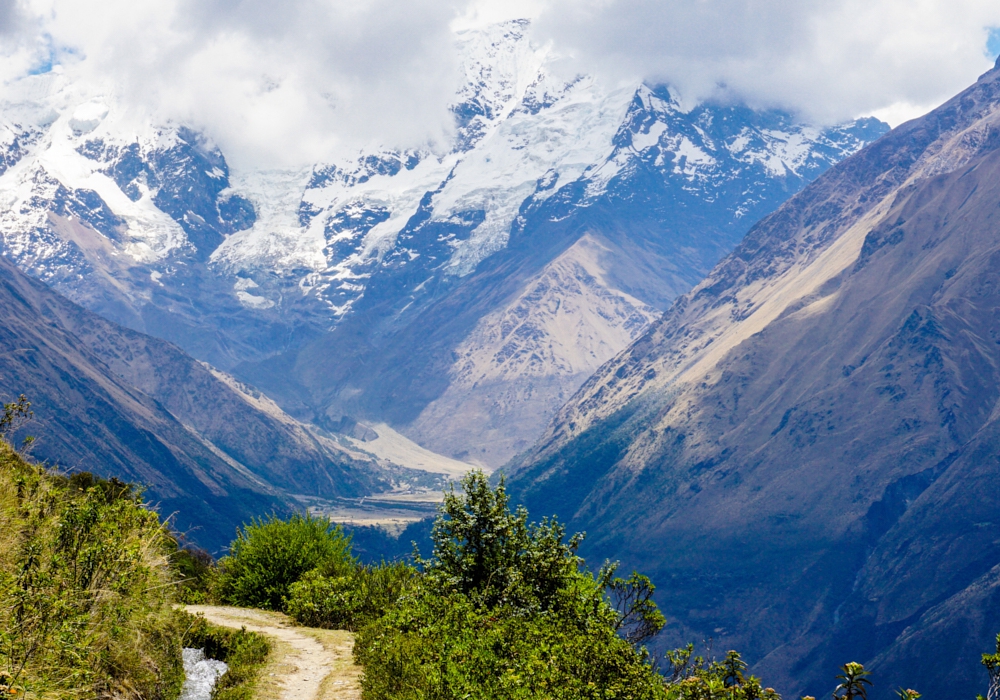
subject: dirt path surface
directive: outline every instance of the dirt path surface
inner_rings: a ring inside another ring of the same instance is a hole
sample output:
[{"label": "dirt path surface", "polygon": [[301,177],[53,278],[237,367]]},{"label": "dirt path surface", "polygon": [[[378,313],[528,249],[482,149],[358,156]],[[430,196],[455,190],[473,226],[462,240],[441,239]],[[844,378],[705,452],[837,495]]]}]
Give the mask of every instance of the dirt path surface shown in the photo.
[{"label": "dirt path surface", "polygon": [[238,629],[242,627],[268,636],[276,643],[267,667],[259,693],[260,700],[360,700],[359,668],[352,663],[353,636],[348,632],[297,627],[285,616],[279,613],[230,607],[191,605],[184,608],[191,614],[202,615],[212,624]]}]

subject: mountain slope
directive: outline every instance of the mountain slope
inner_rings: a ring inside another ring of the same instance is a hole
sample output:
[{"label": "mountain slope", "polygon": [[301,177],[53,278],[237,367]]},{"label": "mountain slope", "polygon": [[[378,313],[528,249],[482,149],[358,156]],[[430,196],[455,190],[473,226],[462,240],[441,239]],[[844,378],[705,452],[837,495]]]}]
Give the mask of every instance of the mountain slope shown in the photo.
[{"label": "mountain slope", "polygon": [[[687,288],[740,238],[755,214],[766,213],[836,160],[881,133],[879,122],[864,122],[822,133],[789,123],[785,115],[707,105],[685,112],[666,89],[640,88],[628,104],[623,120],[602,161],[562,186],[559,172],[551,171],[533,183],[534,193],[523,201],[503,245],[464,274],[454,273],[465,246],[471,245],[488,213],[471,207],[439,222],[434,204],[452,188],[465,187],[462,166],[490,169],[483,163],[536,147],[534,131],[497,128],[494,141],[484,140],[479,165],[463,160],[439,191],[427,193],[423,204],[395,237],[395,248],[383,256],[379,267],[357,272],[356,297],[333,330],[269,361],[239,365],[233,370],[274,395],[286,408],[318,422],[341,420],[343,415],[387,421],[429,448],[496,467],[527,446],[555,408],[591,371],[625,345],[601,343],[585,363],[551,330],[577,326],[576,337],[634,339],[643,325],[620,320],[653,316]],[[483,336],[501,340],[491,358],[481,355],[476,362],[504,367],[500,381],[470,379],[469,354]],[[522,303],[541,287],[558,310],[555,326],[541,306]],[[586,252],[588,281],[565,273],[566,260]],[[510,372],[512,354],[528,353],[525,336],[538,359]],[[614,301],[615,311],[583,314],[596,296]],[[790,152],[776,157],[773,142],[780,139]]]},{"label": "mountain slope", "polygon": [[907,123],[832,169],[752,229],[744,241],[640,339],[595,374],[559,413],[540,442],[513,467],[512,487],[534,512],[556,512],[590,534],[588,555],[618,558],[649,571],[670,592],[662,600],[677,639],[714,636],[722,646],[744,649],[765,677],[779,679],[782,694],[824,693],[833,669],[848,659],[873,668],[881,698],[899,684],[939,696],[974,694],[981,684],[977,654],[990,648],[997,616],[995,519],[998,503],[994,414],[1000,394],[1000,343],[996,275],[1000,152],[1000,70],[993,70],[963,93],[923,118]]},{"label": "mountain slope", "polygon": [[387,473],[362,455],[352,455],[332,442],[313,435],[278,410],[243,392],[231,379],[215,373],[168,343],[119,327],[79,307],[26,276],[0,256],[0,383],[8,396],[23,393],[33,401],[36,417],[27,430],[37,437],[33,455],[59,467],[131,480],[149,487],[148,495],[165,514],[176,513],[175,525],[205,547],[218,548],[228,542],[236,526],[261,513],[288,508],[286,492],[333,496],[366,494],[386,487]]},{"label": "mountain slope", "polygon": [[[612,89],[590,76],[560,77],[550,50],[531,44],[527,22],[514,21],[455,35],[465,75],[453,105],[457,138],[448,152],[369,150],[343,160],[290,171],[231,170],[223,153],[202,135],[175,123],[156,123],[126,108],[114,85],[77,84],[58,72],[29,76],[6,86],[0,108],[0,234],[3,252],[23,270],[112,321],[175,343],[194,356],[263,388],[296,418],[328,427],[386,421],[421,444],[448,455],[464,454],[472,444],[489,446],[469,458],[494,467],[530,444],[553,411],[589,374],[642,331],[633,320],[661,312],[738,242],[750,225],[833,164],[884,133],[886,126],[870,118],[827,129],[799,123],[788,114],[721,105],[687,105],[663,85]],[[524,319],[525,302],[542,289],[559,310]],[[596,341],[585,359],[556,334],[563,329]],[[504,360],[507,351],[538,354],[539,362],[512,364]],[[491,403],[504,406],[500,413],[483,412]],[[585,311],[598,299],[601,312]],[[580,274],[568,274],[570,257]]]}]

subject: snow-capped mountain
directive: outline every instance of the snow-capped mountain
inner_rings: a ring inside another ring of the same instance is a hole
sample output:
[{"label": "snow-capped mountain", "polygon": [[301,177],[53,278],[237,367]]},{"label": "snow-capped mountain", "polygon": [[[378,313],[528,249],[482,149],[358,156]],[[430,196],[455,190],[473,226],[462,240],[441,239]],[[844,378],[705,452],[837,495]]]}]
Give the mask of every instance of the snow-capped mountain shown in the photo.
[{"label": "snow-capped mountain", "polygon": [[[685,105],[665,86],[610,90],[589,76],[563,81],[549,70],[550,56],[527,39],[527,22],[510,22],[456,35],[464,58],[465,83],[455,95],[456,142],[448,153],[381,150],[296,171],[231,172],[224,155],[203,136],[183,126],[155,123],[123,107],[113,88],[77,85],[58,72],[32,76],[6,87],[0,118],[0,236],[4,252],[24,270],[114,321],[176,342],[197,357],[251,379],[301,417],[334,425],[344,416],[391,422],[433,449],[496,465],[527,445],[561,401],[733,247],[750,225],[833,164],[884,133],[886,126],[870,118],[826,130],[798,123],[787,114],[720,105]],[[480,416],[479,428],[463,419],[442,425],[443,416]],[[490,444],[471,455],[464,446],[490,436]],[[510,357],[538,357],[511,370]],[[506,406],[484,416],[470,406]]]}]

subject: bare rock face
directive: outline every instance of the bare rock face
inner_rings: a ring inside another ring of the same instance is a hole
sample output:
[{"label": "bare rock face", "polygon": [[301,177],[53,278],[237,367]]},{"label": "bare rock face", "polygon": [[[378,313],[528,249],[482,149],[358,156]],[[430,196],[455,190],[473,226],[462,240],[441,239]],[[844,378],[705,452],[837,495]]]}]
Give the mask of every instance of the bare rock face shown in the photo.
[{"label": "bare rock face", "polygon": [[[442,395],[427,405],[409,428],[411,436],[434,451],[496,467],[530,447],[529,439],[598,367],[631,342],[659,315],[656,309],[618,289],[605,278],[606,259],[615,253],[591,234],[580,239],[537,274],[509,304],[482,317],[470,333],[452,352],[456,359],[450,371],[450,383]],[[468,437],[474,431],[483,439],[473,444]]]},{"label": "bare rock face", "polygon": [[825,694],[837,666],[852,659],[873,669],[880,698],[901,684],[937,697],[973,696],[984,684],[977,656],[992,647],[1000,612],[996,567],[1000,562],[1000,473],[997,422],[1000,381],[1000,71],[993,70],[960,95],[921,119],[911,121],[834,167],[753,228],[742,243],[628,349],[603,366],[559,412],[541,440],[511,468],[511,487],[534,513],[556,512],[574,528],[588,531],[587,555],[617,559],[650,573],[663,590],[661,602],[672,625],[663,643],[715,638],[715,647],[745,650],[758,671],[785,696]]}]

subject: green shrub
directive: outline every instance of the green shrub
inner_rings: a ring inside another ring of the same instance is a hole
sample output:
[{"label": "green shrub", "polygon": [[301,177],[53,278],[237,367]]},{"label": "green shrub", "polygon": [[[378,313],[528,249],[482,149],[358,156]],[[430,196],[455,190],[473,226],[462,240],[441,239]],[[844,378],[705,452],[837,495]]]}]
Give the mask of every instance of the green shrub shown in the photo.
[{"label": "green shrub", "polygon": [[414,568],[401,563],[384,563],[378,566],[358,566],[345,576],[333,577],[325,576],[318,570],[307,573],[302,579],[291,586],[286,612],[300,623],[309,626],[356,631],[365,625],[385,614],[414,583],[416,572]]},{"label": "green shrub", "polygon": [[215,581],[215,563],[213,557],[207,552],[198,548],[178,546],[169,558],[178,581],[178,588],[177,595],[179,602],[187,604],[204,604],[212,601],[212,591]]},{"label": "green shrub", "polygon": [[118,697],[175,698],[183,679],[178,635],[171,615],[172,576],[167,559],[171,539],[156,514],[143,506],[138,490],[117,480],[104,480],[85,474],[66,478],[24,461],[4,440],[0,440],[0,671],[5,683],[44,697],[77,698]]},{"label": "green shrub", "polygon": [[666,656],[669,677],[667,687],[668,700],[704,700],[708,698],[725,698],[729,700],[781,700],[779,695],[771,688],[764,688],[758,678],[746,675],[747,665],[736,651],[729,651],[723,661],[706,662],[705,658],[693,656],[693,644],[685,648],[668,652]]},{"label": "green shrub", "polygon": [[178,613],[185,629],[182,639],[183,647],[204,649],[207,657],[224,661],[228,666],[226,673],[218,680],[212,695],[213,700],[253,700],[262,679],[262,673],[272,648],[266,636],[244,629],[234,630],[208,624],[203,617],[195,617],[185,613]]},{"label": "green shrub", "polygon": [[508,605],[490,609],[477,608],[468,597],[457,594],[443,597],[425,591],[359,632],[355,646],[356,660],[365,667],[362,683],[364,700],[450,699],[455,698],[494,700],[544,698],[572,700],[588,698],[651,699],[666,697],[663,680],[648,664],[646,656],[615,634],[611,612],[602,606],[597,588],[584,586],[574,592],[565,591],[566,600],[555,609],[528,616]]},{"label": "green shrub", "polygon": [[[356,638],[354,657],[365,669],[362,684],[364,700],[449,699],[610,698],[643,700],[667,697],[664,679],[653,670],[646,653],[617,634],[624,627],[640,637],[664,624],[651,599],[652,587],[644,577],[611,580],[615,567],[606,567],[597,578],[581,570],[576,552],[581,536],[567,537],[563,526],[553,520],[529,525],[524,508],[511,512],[503,483],[493,490],[483,474],[475,471],[462,480],[463,494],[448,493],[433,528],[434,552],[429,560],[419,560],[425,572],[416,585],[409,586],[387,613],[363,626]],[[613,606],[608,587],[621,603],[620,610]]]},{"label": "green shrub", "polygon": [[307,572],[316,569],[329,577],[347,574],[355,565],[350,548],[350,540],[339,526],[334,528],[328,520],[307,515],[296,515],[287,520],[282,520],[275,516],[254,521],[237,532],[237,536],[230,548],[230,554],[219,562],[218,595],[225,602],[236,605],[283,611],[289,587]]}]

